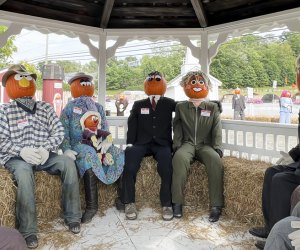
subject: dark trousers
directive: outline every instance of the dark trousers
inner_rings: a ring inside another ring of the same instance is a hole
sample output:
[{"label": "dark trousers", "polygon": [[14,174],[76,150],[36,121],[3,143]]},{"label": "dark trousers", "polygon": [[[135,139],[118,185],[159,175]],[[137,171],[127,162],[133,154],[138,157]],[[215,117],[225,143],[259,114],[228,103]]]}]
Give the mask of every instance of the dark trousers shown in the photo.
[{"label": "dark trousers", "polygon": [[153,155],[154,159],[158,162],[157,169],[158,173],[161,178],[160,196],[161,206],[171,206],[171,193],[172,171],[172,154],[170,146],[162,146],[155,143],[150,143],[145,145],[135,145],[126,148],[125,153],[125,164],[122,176],[122,180],[121,201],[126,204],[135,202],[135,191],[136,175],[140,168],[141,161],[142,161],[144,156]]},{"label": "dark trousers", "polygon": [[[291,197],[292,193],[295,189],[300,183],[300,177],[295,174],[295,169],[290,167],[284,166],[280,166],[271,167],[266,170],[264,178],[262,197],[262,205],[263,213],[267,229],[271,230],[275,223],[284,218],[290,215],[291,203]],[[292,164],[298,164],[297,162]]]}]

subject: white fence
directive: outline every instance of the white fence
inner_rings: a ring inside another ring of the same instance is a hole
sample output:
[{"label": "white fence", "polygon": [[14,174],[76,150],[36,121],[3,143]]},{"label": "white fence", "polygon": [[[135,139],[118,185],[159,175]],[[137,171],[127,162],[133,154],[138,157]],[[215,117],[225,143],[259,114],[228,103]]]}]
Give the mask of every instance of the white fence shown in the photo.
[{"label": "white fence", "polygon": [[[272,123],[247,121],[227,120],[222,120],[222,139],[225,156],[234,156],[251,160],[260,160],[275,163],[280,156],[279,150],[287,152],[292,148],[298,144],[298,125],[291,125]],[[126,145],[127,117],[107,117],[111,133],[114,139],[114,143],[124,149]]]}]

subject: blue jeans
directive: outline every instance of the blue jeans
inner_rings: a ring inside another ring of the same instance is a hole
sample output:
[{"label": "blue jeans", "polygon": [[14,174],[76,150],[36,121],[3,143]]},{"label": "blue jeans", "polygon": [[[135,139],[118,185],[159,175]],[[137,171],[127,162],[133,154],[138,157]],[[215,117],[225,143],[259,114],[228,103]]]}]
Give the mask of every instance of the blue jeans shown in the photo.
[{"label": "blue jeans", "polygon": [[37,233],[37,221],[35,199],[35,192],[34,188],[35,184],[34,175],[34,171],[45,171],[52,175],[60,175],[62,182],[62,203],[64,215],[64,220],[66,224],[73,222],[80,222],[81,215],[80,202],[78,175],[74,161],[68,157],[50,152],[49,158],[44,165],[33,165],[26,162],[23,159],[19,157],[12,158],[4,164],[11,174],[12,173],[17,186],[16,209],[16,220],[18,229],[24,238]]}]

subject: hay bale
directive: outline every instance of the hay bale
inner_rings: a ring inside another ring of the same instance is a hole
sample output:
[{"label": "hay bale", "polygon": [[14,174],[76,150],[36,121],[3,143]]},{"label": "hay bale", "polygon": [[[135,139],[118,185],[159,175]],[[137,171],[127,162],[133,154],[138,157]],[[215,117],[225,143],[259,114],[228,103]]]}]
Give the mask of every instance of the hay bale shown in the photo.
[{"label": "hay bale", "polygon": [[0,182],[0,225],[3,226],[14,227],[15,225],[15,207],[16,187],[11,177],[11,176],[8,171],[0,167],[0,177],[1,175]]},{"label": "hay bale", "polygon": [[[225,205],[224,214],[230,218],[244,222],[249,222],[255,224],[263,224],[263,219],[261,209],[261,197],[263,178],[265,170],[270,164],[262,162],[239,159],[232,157],[224,157],[224,187]],[[35,172],[36,188],[36,199],[38,219],[47,222],[59,217],[62,213],[61,204],[61,182],[59,176],[52,176],[44,172]],[[137,175],[136,190],[136,202],[146,204],[152,206],[156,206],[160,204],[159,196],[160,184],[161,180],[157,172],[157,162],[151,157],[145,157],[141,164],[141,168]],[[208,209],[209,205],[208,184],[207,175],[204,166],[196,160],[191,166],[184,193],[185,197],[185,205],[190,206],[198,206],[200,208]],[[15,206],[16,188],[8,171],[4,169],[0,169],[1,178],[0,183],[0,225],[13,227],[15,223]],[[117,197],[117,184],[108,185],[98,182],[100,212],[114,205],[115,198]],[[82,207],[84,210],[85,204],[83,181],[81,179],[80,184],[80,191]]]},{"label": "hay bale", "polygon": [[254,224],[264,224],[262,213],[261,200],[264,174],[267,167],[272,165],[269,163],[258,161],[251,161],[243,159],[239,159],[232,157],[224,157],[224,168],[225,172],[224,177],[225,213],[229,218],[241,221],[242,222]]}]

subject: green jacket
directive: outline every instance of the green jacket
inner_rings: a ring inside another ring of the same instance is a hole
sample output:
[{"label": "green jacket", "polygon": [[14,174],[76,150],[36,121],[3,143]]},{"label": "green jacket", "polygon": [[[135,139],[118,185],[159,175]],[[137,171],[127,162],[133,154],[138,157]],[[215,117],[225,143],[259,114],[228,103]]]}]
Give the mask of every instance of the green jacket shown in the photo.
[{"label": "green jacket", "polygon": [[222,129],[219,109],[217,104],[210,102],[202,102],[197,109],[192,102],[186,101],[177,104],[175,111],[175,117],[173,121],[173,130],[174,134],[173,141],[173,148],[175,152],[183,143],[187,142],[192,144],[196,146],[208,145],[215,149],[219,149],[222,150]]}]

